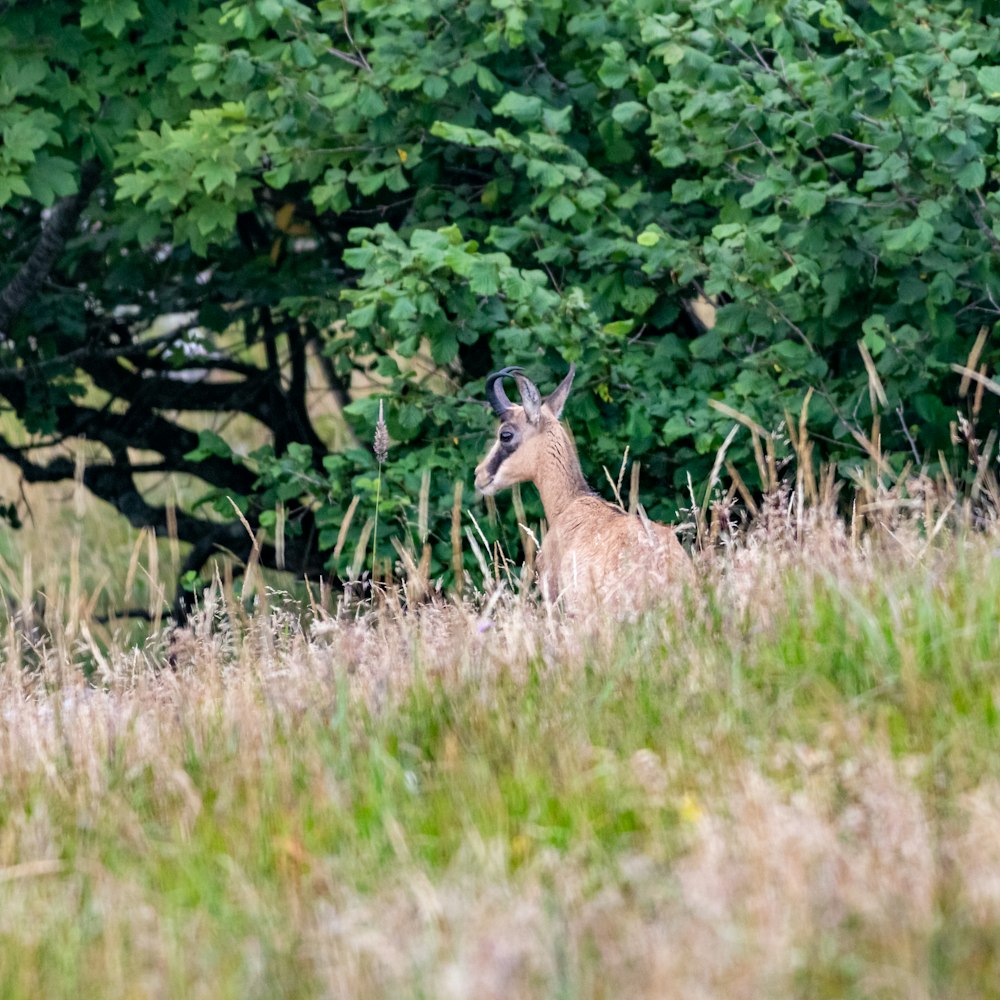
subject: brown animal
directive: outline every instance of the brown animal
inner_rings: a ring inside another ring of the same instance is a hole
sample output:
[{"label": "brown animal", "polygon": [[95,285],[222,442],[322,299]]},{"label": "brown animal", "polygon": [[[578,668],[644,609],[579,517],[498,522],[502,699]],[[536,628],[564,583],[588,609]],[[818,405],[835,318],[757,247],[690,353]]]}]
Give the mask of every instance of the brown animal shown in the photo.
[{"label": "brown animal", "polygon": [[[487,496],[518,483],[533,481],[540,493],[548,528],[541,545],[537,565],[542,592],[549,601],[561,599],[570,608],[593,603],[635,608],[680,587],[693,576],[690,560],[670,527],[649,521],[643,513],[631,515],[600,497],[585,480],[574,444],[560,419],[576,371],[572,364],[568,374],[552,393],[543,400],[537,388],[516,365],[488,375],[485,396],[500,420],[496,442],[475,471],[475,487]],[[501,384],[506,377],[512,377],[520,390],[521,405],[511,403]]]}]

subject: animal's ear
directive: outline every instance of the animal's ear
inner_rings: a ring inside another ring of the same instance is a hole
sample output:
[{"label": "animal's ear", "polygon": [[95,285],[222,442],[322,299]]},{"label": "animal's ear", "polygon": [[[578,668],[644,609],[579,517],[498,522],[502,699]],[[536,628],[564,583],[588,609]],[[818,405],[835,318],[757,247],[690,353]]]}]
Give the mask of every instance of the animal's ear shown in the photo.
[{"label": "animal's ear", "polygon": [[521,404],[530,423],[535,424],[539,423],[542,401],[538,389],[527,377],[522,374],[522,369],[515,367],[510,369],[517,385],[521,396]]},{"label": "animal's ear", "polygon": [[556,418],[560,417],[572,385],[573,380],[575,373],[575,365],[571,363],[568,373],[559,385],[544,401]]}]

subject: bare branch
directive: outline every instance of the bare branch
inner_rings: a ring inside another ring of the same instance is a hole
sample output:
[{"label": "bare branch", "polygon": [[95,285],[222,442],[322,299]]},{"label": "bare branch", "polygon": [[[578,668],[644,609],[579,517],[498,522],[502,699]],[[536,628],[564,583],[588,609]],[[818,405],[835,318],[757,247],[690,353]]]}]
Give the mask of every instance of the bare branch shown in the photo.
[{"label": "bare branch", "polygon": [[838,132],[833,132],[830,136],[851,147],[866,152],[878,149],[878,147],[872,144],[862,142]]},{"label": "bare branch", "polygon": [[[348,55],[348,61],[353,63],[363,69],[367,72],[371,73],[372,69],[366,58],[355,42],[349,27],[346,0],[341,0],[342,16],[342,23],[344,31],[356,55],[357,59],[353,61]],[[337,54],[338,50],[332,50],[333,54]]]},{"label": "bare branch", "polygon": [[332,47],[328,47],[327,52],[331,55],[348,63],[360,69],[364,69],[369,72],[371,72],[370,66],[365,61],[342,50]]}]

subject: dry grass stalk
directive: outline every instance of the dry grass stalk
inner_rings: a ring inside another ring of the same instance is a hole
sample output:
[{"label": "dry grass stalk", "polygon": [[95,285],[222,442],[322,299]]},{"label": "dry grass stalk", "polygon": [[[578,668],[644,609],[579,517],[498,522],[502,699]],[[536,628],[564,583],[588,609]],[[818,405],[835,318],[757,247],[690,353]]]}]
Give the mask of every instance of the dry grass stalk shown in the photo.
[{"label": "dry grass stalk", "polygon": [[244,603],[248,602],[255,593],[263,608],[266,609],[267,595],[263,580],[258,568],[260,559],[261,547],[261,540],[264,534],[263,527],[255,534],[251,526],[239,507],[232,498],[228,498],[235,512],[251,542],[251,552],[244,566],[241,596]]},{"label": "dry grass stalk", "polygon": [[616,504],[621,511],[625,512],[626,509],[623,503],[621,493],[621,487],[624,476],[624,472],[628,462],[629,446],[626,445],[623,456],[617,480],[612,479],[606,466],[602,466],[606,478],[612,490]]},{"label": "dry grass stalk", "polygon": [[359,579],[366,558],[368,542],[372,535],[376,522],[376,517],[368,517],[358,537],[350,569],[350,580],[354,581]]},{"label": "dry grass stalk", "polygon": [[147,582],[148,594],[148,610],[151,617],[154,629],[158,629],[161,623],[165,598],[166,584],[161,578],[159,564],[159,553],[155,534],[151,529],[147,534],[147,564],[143,571]]},{"label": "dry grass stalk", "polygon": [[168,540],[172,570],[176,574],[181,563],[180,548],[177,521],[177,505],[176,500],[172,495],[164,505],[166,520],[166,535]]},{"label": "dry grass stalk", "polygon": [[429,469],[425,469],[422,474],[418,502],[417,534],[421,544],[426,543],[429,532],[429,502],[431,478]]},{"label": "dry grass stalk", "polygon": [[465,577],[461,527],[462,509],[463,484],[461,480],[456,480],[454,488],[453,501],[451,512],[451,523],[450,536],[452,569],[457,593],[462,594],[465,588]]},{"label": "dry grass stalk", "polygon": [[753,450],[762,488],[765,493],[770,493],[777,489],[779,484],[773,441],[773,436],[752,418],[719,400],[709,399],[708,402],[711,407],[746,427],[750,430]]},{"label": "dry grass stalk", "polygon": [[755,500],[737,469],[728,459],[725,464],[726,470],[748,510],[754,518],[758,515],[759,509]]},{"label": "dry grass stalk", "polygon": [[641,463],[633,460],[630,472],[629,496],[628,505],[628,513],[634,516],[637,512],[640,500],[640,481]]},{"label": "dry grass stalk", "polygon": [[511,489],[512,499],[517,522],[522,551],[524,555],[525,573],[529,579],[534,570],[536,556],[538,547],[536,538],[528,526],[528,520],[521,493],[520,484],[514,484]]},{"label": "dry grass stalk", "polygon": [[[976,390],[974,395],[972,411],[974,418],[978,417],[981,409],[986,383],[984,379],[977,380]],[[980,367],[979,371],[980,375],[985,377],[987,368],[984,362]]]},{"label": "dry grass stalk", "polygon": [[994,394],[1000,395],[1000,383],[991,378],[987,377],[984,371],[980,371],[963,365],[953,364],[949,367],[956,373],[962,374],[964,383],[970,380],[974,381],[982,385]]},{"label": "dry grass stalk", "polygon": [[283,501],[277,501],[275,512],[275,526],[274,530],[275,544],[275,561],[276,567],[280,570],[285,568],[285,529],[286,511]]},{"label": "dry grass stalk", "polygon": [[982,326],[979,331],[965,365],[962,369],[962,377],[959,387],[959,394],[962,399],[968,394],[972,373],[976,371],[982,351],[988,338],[989,330],[988,326]]},{"label": "dry grass stalk", "polygon": [[814,388],[810,387],[805,395],[797,424],[786,410],[785,418],[790,440],[796,459],[796,481],[799,494],[812,504],[817,504],[819,499],[812,461],[813,445],[809,438],[808,427],[808,411]]},{"label": "dry grass stalk", "polygon": [[711,495],[719,479],[719,474],[723,466],[726,454],[739,429],[739,425],[735,424],[730,430],[716,454],[705,491],[703,500],[701,505],[697,510],[696,516],[698,521],[698,538],[704,538],[706,513],[709,509]]},{"label": "dry grass stalk", "polygon": [[343,518],[337,537],[332,557],[333,564],[337,564],[347,539],[351,524],[359,503],[360,499],[359,495],[354,495]]},{"label": "dry grass stalk", "polygon": [[881,380],[870,352],[863,340],[858,340],[857,346],[865,367],[868,379],[870,405],[873,412],[877,410],[876,402],[884,407],[888,407],[888,400]]},{"label": "dry grass stalk", "polygon": [[408,606],[412,607],[426,599],[433,592],[430,577],[431,546],[425,543],[422,547],[422,553],[419,563],[415,561],[413,555],[408,546],[405,546],[394,536],[391,541],[402,563],[405,572],[404,591]]}]

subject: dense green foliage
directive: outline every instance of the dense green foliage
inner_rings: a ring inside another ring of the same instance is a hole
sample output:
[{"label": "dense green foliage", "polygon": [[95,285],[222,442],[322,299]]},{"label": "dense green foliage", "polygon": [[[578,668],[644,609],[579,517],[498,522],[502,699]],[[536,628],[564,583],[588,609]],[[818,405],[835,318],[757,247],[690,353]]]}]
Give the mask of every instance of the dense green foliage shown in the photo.
[{"label": "dense green foliage", "polygon": [[[375,506],[375,464],[368,447],[379,401],[358,391],[360,372],[382,378],[393,445],[383,476],[383,518],[411,520],[424,470],[431,470],[431,539],[445,539],[454,480],[468,480],[492,422],[480,399],[483,375],[502,364],[522,363],[546,390],[573,360],[581,372],[567,412],[591,476],[618,465],[625,445],[643,464],[644,499],[653,516],[671,517],[688,477],[703,483],[732,422],[707,404],[717,399],[777,431],[813,387],[808,424],[824,453],[846,472],[863,460],[875,410],[880,410],[884,476],[909,460],[934,466],[960,402],[953,364],[966,361],[978,330],[1000,316],[998,155],[1000,24],[985,4],[815,0],[466,0],[257,0],[251,3],[150,0],[8,3],[0,17],[0,83],[3,351],[0,391],[30,430],[56,438],[83,434],[106,445],[108,464],[87,471],[87,484],[139,523],[166,523],[136,488],[126,448],[142,446],[162,456],[147,468],[198,472],[218,496],[236,496],[253,521],[284,504],[288,566],[313,571],[326,563],[350,498],[361,496],[354,538]],[[269,428],[274,443],[246,459],[213,434],[197,439],[173,419],[174,411],[246,411]],[[303,399],[313,345],[360,444],[327,454]],[[195,570],[216,542],[245,552],[240,526],[211,529],[192,511],[177,521]],[[62,208],[75,231],[44,268],[30,261]],[[60,478],[72,470],[64,461],[44,466],[8,447],[30,478]],[[701,294],[718,302],[715,328],[701,326],[688,307]],[[741,436],[728,454],[753,482],[751,442]],[[178,331],[164,336],[153,322],[166,312],[187,317]],[[120,403],[88,406],[78,394],[90,385]],[[213,371],[229,380],[178,381],[183,368]],[[862,339],[884,385],[884,400],[861,360]],[[445,541],[434,547],[433,574],[449,566]],[[38,278],[15,302],[13,275]],[[989,340],[980,360],[992,369],[1000,354]],[[343,573],[353,550],[348,543],[335,570]]]}]

